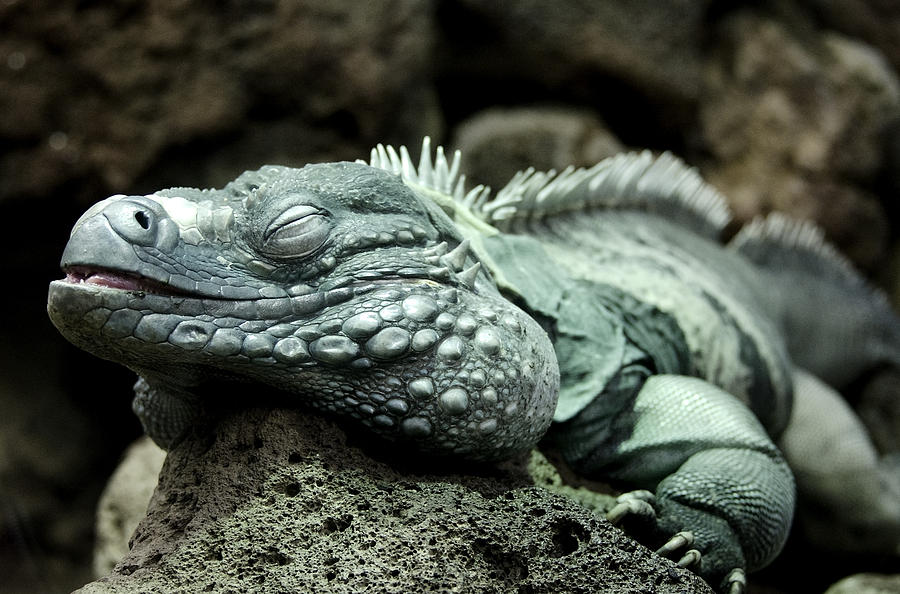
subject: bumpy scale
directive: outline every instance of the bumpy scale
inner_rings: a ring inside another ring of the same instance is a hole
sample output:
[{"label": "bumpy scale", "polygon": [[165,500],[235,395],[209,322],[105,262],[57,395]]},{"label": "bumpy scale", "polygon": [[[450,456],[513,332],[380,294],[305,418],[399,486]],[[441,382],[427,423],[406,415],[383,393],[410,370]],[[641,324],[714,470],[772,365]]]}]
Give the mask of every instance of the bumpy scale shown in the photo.
[{"label": "bumpy scale", "polygon": [[[265,385],[284,402],[307,405],[356,422],[386,439],[406,442],[423,451],[492,461],[532,448],[547,432],[576,471],[632,487],[609,516],[615,522],[636,514],[652,523],[663,545],[659,550],[720,586],[739,592],[745,570],[763,566],[779,553],[795,508],[793,476],[773,440],[789,424],[794,383],[807,376],[791,360],[820,375],[842,357],[847,377],[880,363],[898,363],[900,325],[888,308],[810,228],[775,218],[750,226],[727,248],[715,242],[730,215],[720,195],[671,155],[623,154],[589,169],[520,173],[494,197],[482,186],[466,192],[457,154],[450,162],[426,140],[417,166],[404,148],[376,147],[369,162],[316,164],[299,169],[271,166],[244,174],[221,190],[168,189],[146,196],[113,196],[93,206],[77,221],[61,261],[66,278],[51,284],[47,309],[55,325],[73,344],[138,372],[134,408],[150,437],[170,448],[227,394],[223,381],[246,382],[246,395]],[[800,270],[812,270],[806,297],[843,308],[844,320],[830,329],[812,318],[787,289]],[[820,383],[805,380],[797,398],[833,397]],[[830,338],[827,352],[803,356],[819,333]]]}]

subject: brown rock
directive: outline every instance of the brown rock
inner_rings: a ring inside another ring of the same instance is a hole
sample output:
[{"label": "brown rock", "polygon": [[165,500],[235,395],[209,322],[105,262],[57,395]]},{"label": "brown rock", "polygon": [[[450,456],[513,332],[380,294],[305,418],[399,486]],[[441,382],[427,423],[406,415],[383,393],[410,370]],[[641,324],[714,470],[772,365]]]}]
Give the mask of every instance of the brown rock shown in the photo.
[{"label": "brown rock", "polygon": [[717,161],[705,171],[712,182],[721,188],[733,201],[739,220],[767,210],[781,210],[800,218],[813,218],[855,261],[868,266],[884,254],[887,230],[883,209],[866,187],[872,185],[883,163],[887,134],[900,116],[900,84],[883,59],[868,46],[832,33],[811,37],[797,33],[778,22],[744,12],[726,21],[721,30],[725,41],[711,57],[705,72],[705,98],[700,110],[704,137]]},{"label": "brown rock", "polygon": [[481,112],[463,122],[454,132],[453,146],[462,151],[462,169],[466,174],[470,185],[485,184],[499,191],[517,171],[533,167],[539,171],[553,169],[559,171],[570,165],[589,167],[601,160],[624,150],[623,146],[596,116],[581,110],[561,108],[528,108],[506,109],[496,108]]},{"label": "brown rock", "polygon": [[[333,139],[363,137],[354,155],[372,143],[408,133],[423,133],[426,76],[431,37],[430,3],[420,0],[368,4],[363,10],[356,2],[273,1],[202,7],[182,0],[160,0],[150,3],[101,3],[83,7],[76,1],[38,0],[34,2],[6,2],[0,10],[0,23],[4,31],[0,53],[0,138],[16,141],[12,154],[0,158],[0,170],[5,173],[0,199],[23,192],[40,194],[71,179],[93,177],[111,191],[128,190],[160,157],[196,141],[209,143],[202,160],[220,149],[242,154],[242,137],[258,123],[290,119],[332,131]],[[301,135],[291,138],[294,159],[302,161],[322,149],[322,137]],[[267,155],[246,155],[243,167],[259,164]],[[38,170],[20,172],[17,166],[31,161],[43,164]],[[52,174],[49,179],[39,174],[42,169]]]},{"label": "brown rock", "polygon": [[536,0],[502,3],[485,0],[462,0],[454,11],[446,10],[444,16],[458,26],[449,30],[451,54],[445,58],[464,73],[481,77],[495,77],[494,82],[530,80],[537,86],[557,88],[564,87],[566,91],[586,94],[593,100],[609,99],[615,84],[626,86],[662,111],[682,114],[698,97],[701,85],[701,51],[708,1],[672,0],[660,1],[642,0],[623,3],[566,1],[544,2]]},{"label": "brown rock", "polygon": [[895,0],[843,0],[839,2],[832,0],[805,0],[828,26],[849,36],[859,38],[879,49],[892,64],[895,70],[900,71],[900,10]]}]

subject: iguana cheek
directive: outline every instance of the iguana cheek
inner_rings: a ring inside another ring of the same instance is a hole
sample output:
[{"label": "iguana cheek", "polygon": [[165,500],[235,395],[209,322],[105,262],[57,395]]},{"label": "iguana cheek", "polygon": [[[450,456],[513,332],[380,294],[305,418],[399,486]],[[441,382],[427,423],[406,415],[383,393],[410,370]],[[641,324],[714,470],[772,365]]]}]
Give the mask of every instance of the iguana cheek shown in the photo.
[{"label": "iguana cheek", "polygon": [[[498,297],[430,284],[411,283],[377,290],[317,313],[315,318],[273,325],[242,336],[239,328],[218,328],[202,350],[219,356],[222,366],[273,385],[286,393],[296,393],[309,405],[356,419],[386,437],[411,439],[423,449],[467,454],[474,457],[499,456],[531,447],[547,427],[553,407],[558,373],[548,353],[552,348],[542,330],[519,309]],[[542,369],[551,361],[554,369]]]}]

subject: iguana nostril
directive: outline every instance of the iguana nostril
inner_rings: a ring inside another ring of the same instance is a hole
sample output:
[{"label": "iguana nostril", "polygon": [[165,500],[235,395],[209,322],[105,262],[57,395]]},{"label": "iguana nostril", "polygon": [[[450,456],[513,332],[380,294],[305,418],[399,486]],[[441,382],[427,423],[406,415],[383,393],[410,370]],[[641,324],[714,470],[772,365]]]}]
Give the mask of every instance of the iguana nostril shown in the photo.
[{"label": "iguana nostril", "polygon": [[111,227],[117,234],[128,241],[138,245],[148,246],[156,244],[160,234],[159,225],[162,219],[151,205],[143,203],[145,199],[141,197],[129,198],[110,203],[102,212],[103,216],[108,220]]},{"label": "iguana nostril", "polygon": [[149,229],[150,225],[150,220],[146,212],[139,210],[134,213],[134,218],[137,223],[145,230]]}]

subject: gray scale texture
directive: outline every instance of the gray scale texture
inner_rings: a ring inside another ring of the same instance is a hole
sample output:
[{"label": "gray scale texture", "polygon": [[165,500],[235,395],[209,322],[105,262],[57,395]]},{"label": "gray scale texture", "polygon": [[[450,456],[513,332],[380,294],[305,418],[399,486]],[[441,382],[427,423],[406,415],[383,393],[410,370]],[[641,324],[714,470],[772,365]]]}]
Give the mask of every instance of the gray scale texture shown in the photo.
[{"label": "gray scale texture", "polygon": [[133,536],[133,547],[109,575],[78,590],[80,594],[193,591],[383,593],[456,591],[465,594],[526,590],[536,594],[613,592],[710,593],[709,587],[695,575],[657,557],[571,499],[536,486],[533,479],[553,471],[546,461],[529,475],[524,458],[500,467],[485,468],[480,476],[445,468],[443,474],[428,474],[429,464],[399,470],[346,443],[348,437],[331,422],[298,411],[249,409],[226,419],[217,427],[212,445],[202,437],[192,438],[170,451],[148,514]]}]

